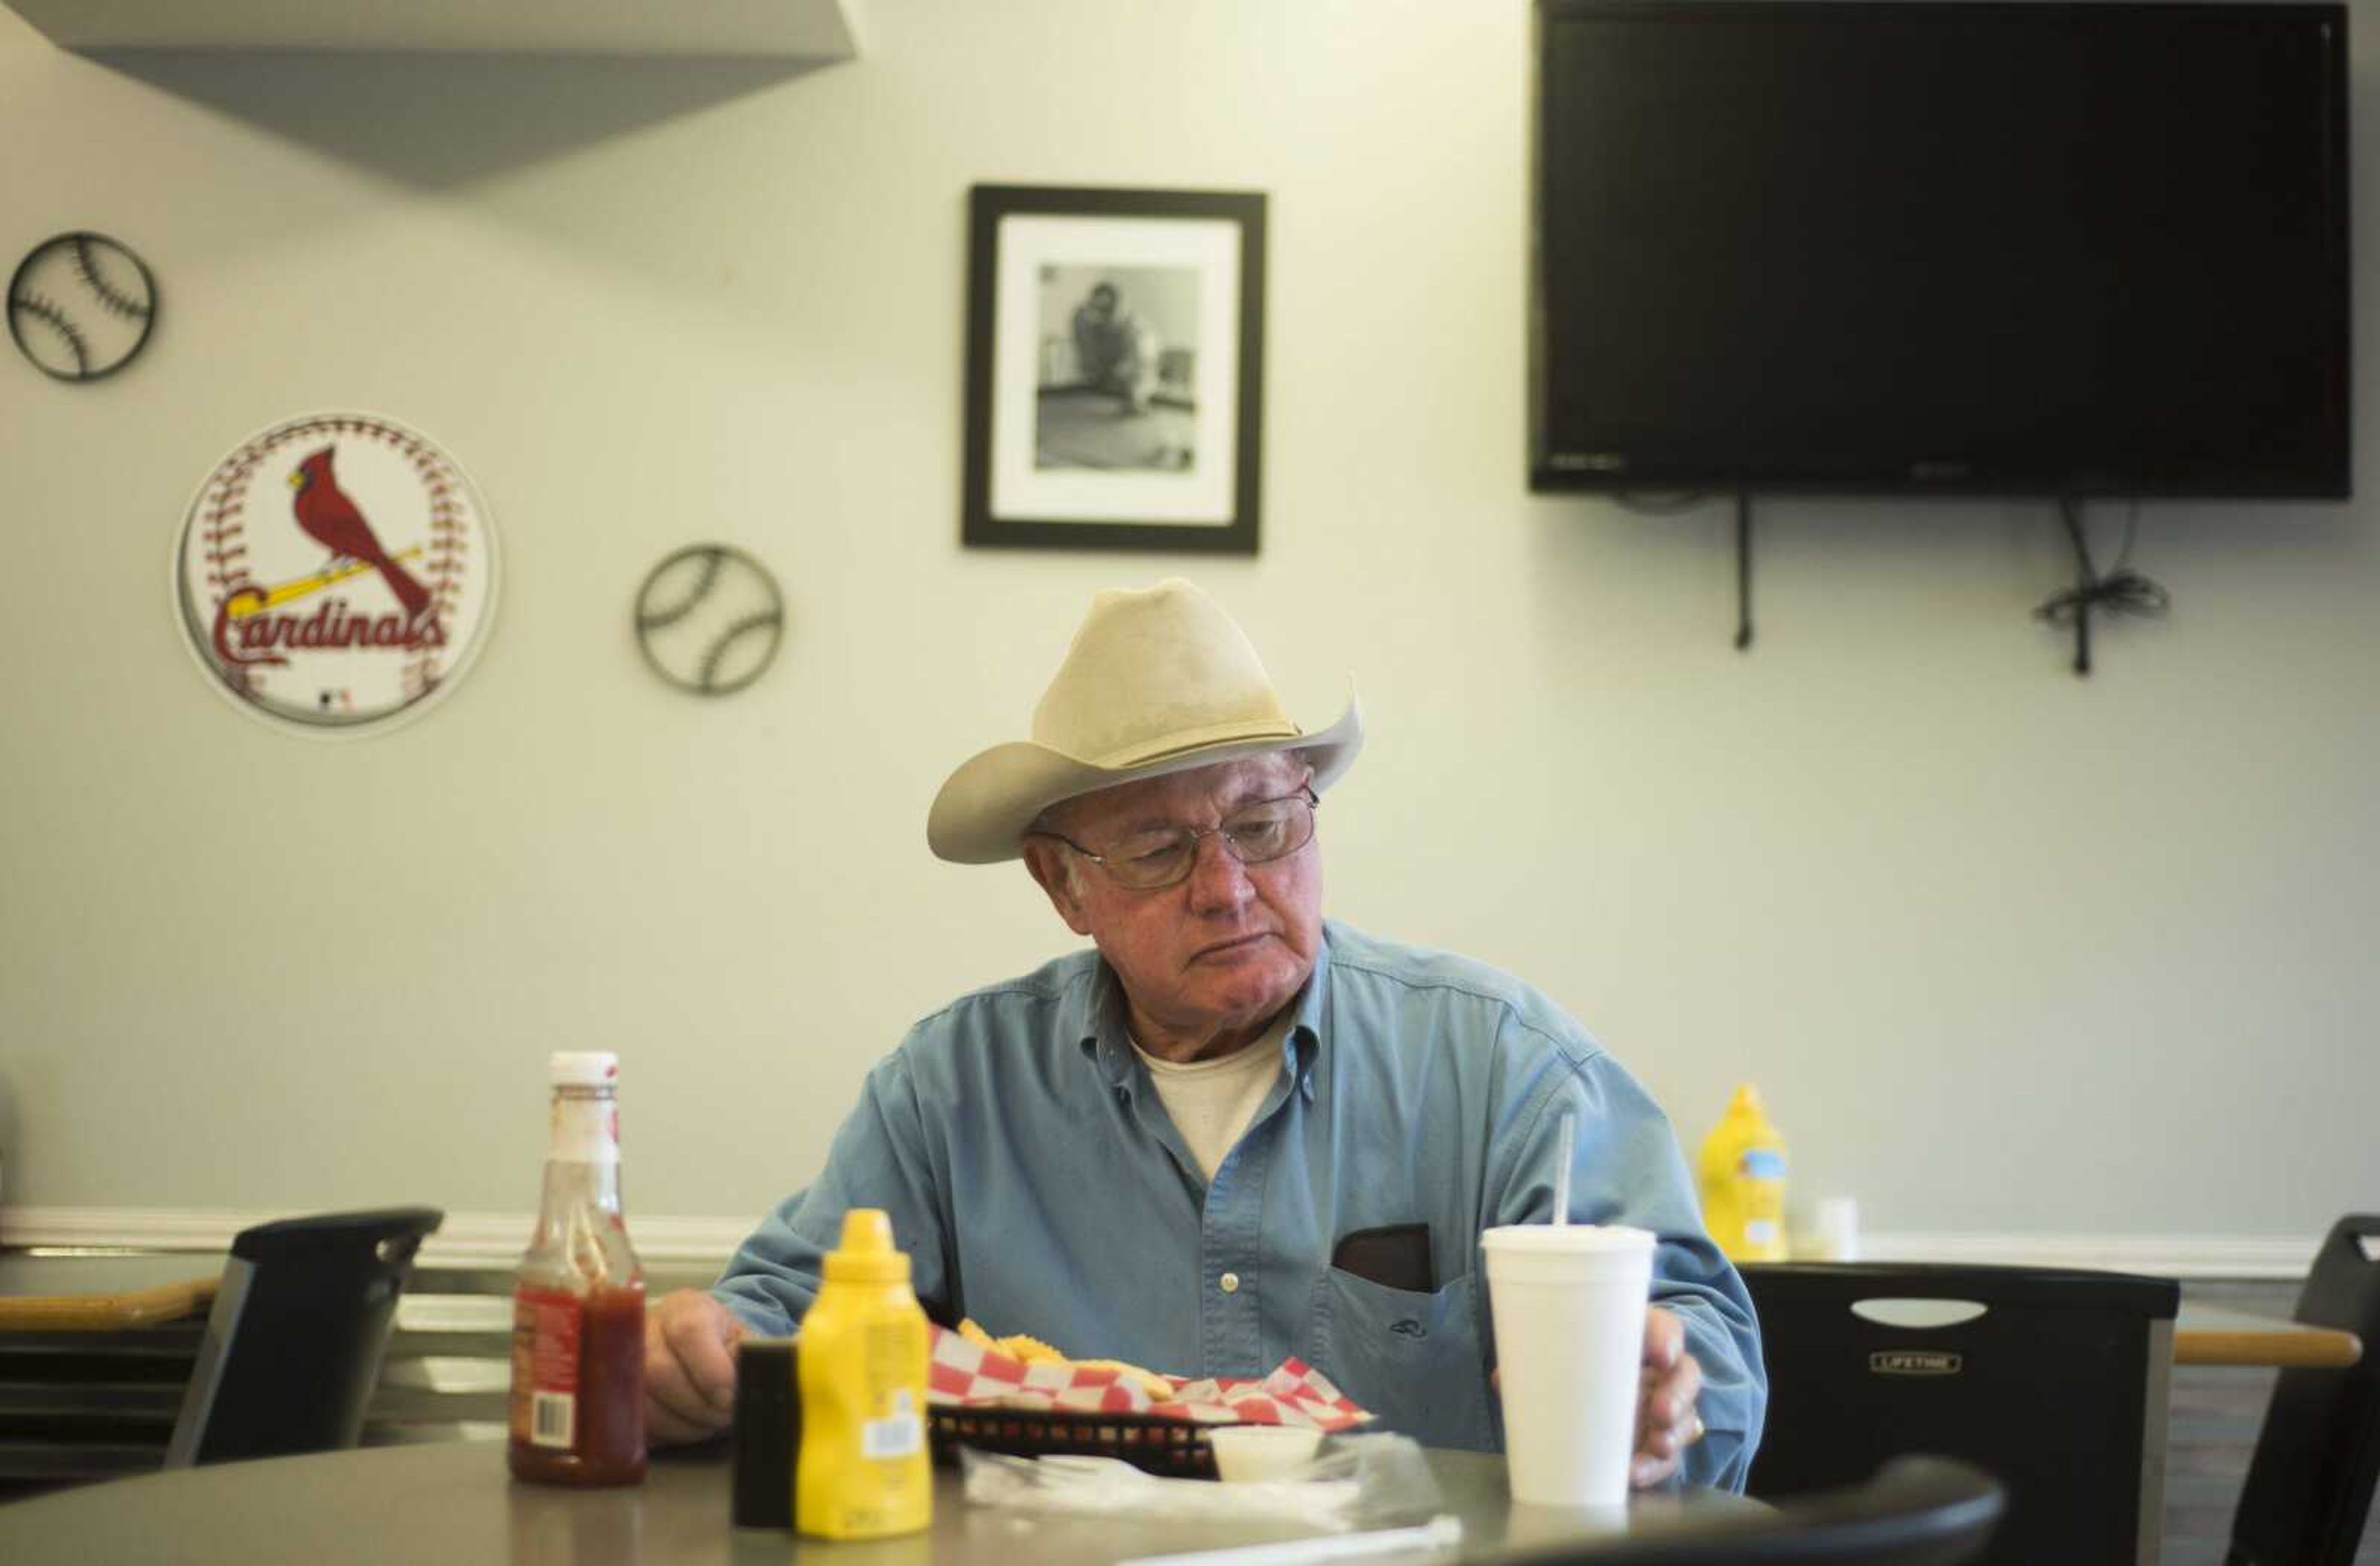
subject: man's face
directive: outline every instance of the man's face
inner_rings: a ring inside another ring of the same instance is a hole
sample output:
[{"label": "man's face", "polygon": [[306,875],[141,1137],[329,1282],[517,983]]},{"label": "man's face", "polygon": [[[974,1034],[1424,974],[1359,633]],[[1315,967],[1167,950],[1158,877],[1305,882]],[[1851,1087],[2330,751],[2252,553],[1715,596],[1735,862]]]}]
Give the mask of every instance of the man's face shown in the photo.
[{"label": "man's face", "polygon": [[[1248,1041],[1299,991],[1311,972],[1321,944],[1319,840],[1277,860],[1243,866],[1217,834],[1199,838],[1195,865],[1184,881],[1151,891],[1119,886],[1107,870],[1046,836],[1026,838],[1026,861],[1072,929],[1091,939],[1121,980],[1132,1010],[1135,1038],[1150,1052],[1188,1059],[1195,1052],[1220,1053]],[[1211,828],[1249,805],[1295,795],[1310,777],[1310,768],[1293,757],[1273,754],[1123,785],[1069,801],[1053,812],[1053,829],[1096,854],[1141,831],[1180,826]],[[1060,857],[1075,857],[1071,879]]]}]

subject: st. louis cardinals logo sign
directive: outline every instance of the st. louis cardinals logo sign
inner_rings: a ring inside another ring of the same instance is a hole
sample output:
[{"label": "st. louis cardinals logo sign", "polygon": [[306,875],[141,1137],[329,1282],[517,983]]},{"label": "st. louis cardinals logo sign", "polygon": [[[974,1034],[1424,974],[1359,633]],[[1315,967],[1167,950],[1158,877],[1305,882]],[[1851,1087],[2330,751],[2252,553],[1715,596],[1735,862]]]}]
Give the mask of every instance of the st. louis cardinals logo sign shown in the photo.
[{"label": "st. louis cardinals logo sign", "polygon": [[484,507],[456,464],[425,438],[383,418],[325,413],[284,423],[251,438],[225,457],[200,486],[183,529],[177,562],[178,606],[192,650],[225,693],[255,712],[316,730],[353,730],[419,710],[465,673],[491,619],[497,564],[494,536]]}]

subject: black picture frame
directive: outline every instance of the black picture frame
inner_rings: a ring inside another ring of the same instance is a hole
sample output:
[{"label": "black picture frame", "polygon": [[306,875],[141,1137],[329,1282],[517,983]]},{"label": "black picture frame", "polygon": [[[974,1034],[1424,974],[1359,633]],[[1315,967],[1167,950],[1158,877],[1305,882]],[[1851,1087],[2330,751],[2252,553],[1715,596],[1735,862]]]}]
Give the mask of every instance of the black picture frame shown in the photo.
[{"label": "black picture frame", "polygon": [[975,185],[970,188],[962,542],[967,546],[1257,553],[1259,542],[1267,199],[1262,192]]}]

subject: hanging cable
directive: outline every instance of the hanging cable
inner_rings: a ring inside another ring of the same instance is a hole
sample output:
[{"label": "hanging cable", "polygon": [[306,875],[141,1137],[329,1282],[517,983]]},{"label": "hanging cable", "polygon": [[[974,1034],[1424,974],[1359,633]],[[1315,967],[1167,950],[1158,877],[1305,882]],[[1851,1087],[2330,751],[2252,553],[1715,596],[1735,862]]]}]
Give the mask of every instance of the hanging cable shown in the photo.
[{"label": "hanging cable", "polygon": [[2138,504],[2132,504],[2116,565],[2105,577],[2099,575],[2092,559],[2082,524],[2082,502],[2063,496],[2057,503],[2077,558],[2076,585],[2053,596],[2035,608],[2034,616],[2053,625],[2073,625],[2076,637],[2076,653],[2073,667],[2078,677],[2087,677],[2091,671],[2090,614],[2095,608],[2151,618],[2163,616],[2169,610],[2169,596],[2162,587],[2129,568],[2129,562],[2137,532]]},{"label": "hanging cable", "polygon": [[1752,578],[1751,541],[1752,527],[1752,499],[1748,492],[1740,492],[1736,497],[1736,540],[1739,624],[1733,645],[1741,651],[1748,649],[1754,638],[1751,604]]}]

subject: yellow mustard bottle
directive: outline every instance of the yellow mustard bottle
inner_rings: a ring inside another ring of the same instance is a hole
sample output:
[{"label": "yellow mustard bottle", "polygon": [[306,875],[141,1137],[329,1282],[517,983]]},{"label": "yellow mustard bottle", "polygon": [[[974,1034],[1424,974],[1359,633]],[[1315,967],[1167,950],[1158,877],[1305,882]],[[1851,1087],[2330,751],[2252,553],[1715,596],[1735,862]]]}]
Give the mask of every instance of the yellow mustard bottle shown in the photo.
[{"label": "yellow mustard bottle", "polygon": [[795,1469],[795,1524],[799,1533],[834,1539],[864,1539],[919,1532],[930,1523],[932,1483],[925,1425],[929,1346],[927,1321],[911,1287],[909,1257],[894,1248],[889,1217],[881,1209],[854,1208],[845,1213],[838,1248],[824,1257],[822,1288],[802,1322],[795,1352],[803,1427]]},{"label": "yellow mustard bottle", "polygon": [[1724,1116],[1702,1145],[1699,1175],[1705,1222],[1718,1246],[1732,1262],[1781,1261],[1787,1257],[1784,1219],[1786,1149],[1780,1132],[1767,1121],[1755,1087],[1740,1084]]}]

